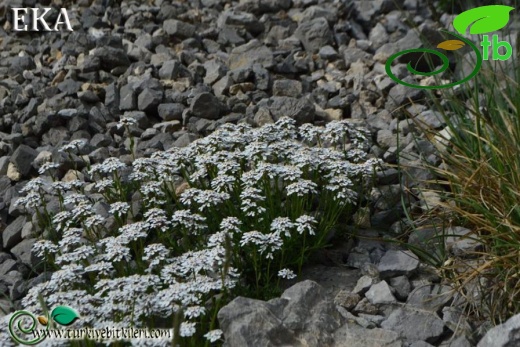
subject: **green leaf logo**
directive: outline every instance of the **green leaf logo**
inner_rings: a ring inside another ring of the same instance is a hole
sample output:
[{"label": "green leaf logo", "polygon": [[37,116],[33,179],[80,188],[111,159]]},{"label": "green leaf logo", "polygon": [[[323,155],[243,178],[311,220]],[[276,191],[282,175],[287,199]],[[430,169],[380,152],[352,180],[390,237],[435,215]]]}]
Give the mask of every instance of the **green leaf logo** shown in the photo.
[{"label": "green leaf logo", "polygon": [[67,306],[57,306],[52,310],[51,314],[51,318],[58,324],[66,326],[72,324],[79,316],[78,312],[71,308]]},{"label": "green leaf logo", "polygon": [[503,5],[490,5],[488,6],[482,6],[468,10],[458,15],[453,22],[454,27],[460,34],[464,35],[468,27],[470,27],[470,34],[483,34],[498,30],[506,26],[509,20],[509,12],[515,8]]}]

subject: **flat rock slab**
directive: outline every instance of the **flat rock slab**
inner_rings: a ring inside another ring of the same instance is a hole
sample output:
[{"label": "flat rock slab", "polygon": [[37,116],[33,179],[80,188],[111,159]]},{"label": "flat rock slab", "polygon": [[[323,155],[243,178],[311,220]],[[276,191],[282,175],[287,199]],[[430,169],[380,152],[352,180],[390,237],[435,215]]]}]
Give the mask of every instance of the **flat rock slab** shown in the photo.
[{"label": "flat rock slab", "polygon": [[389,316],[380,326],[384,329],[391,330],[396,332],[403,338],[407,339],[408,342],[423,341],[430,343],[434,343],[443,335],[445,327],[444,322],[435,314],[430,312],[413,309],[405,306],[394,311]]},{"label": "flat rock slab", "polygon": [[281,286],[284,289],[304,280],[311,280],[316,282],[322,286],[323,293],[329,300],[333,301],[335,297],[339,292],[341,290],[352,291],[361,276],[360,270],[354,269],[350,269],[342,267],[338,267],[321,265],[310,265],[302,269],[302,279],[297,279],[281,281]]},{"label": "flat rock slab", "polygon": [[335,342],[332,347],[399,347],[403,346],[398,333],[380,328],[366,329],[356,324],[348,323],[337,329],[334,335]]},{"label": "flat rock slab", "polygon": [[413,253],[409,251],[405,251],[389,250],[385,254],[381,259],[378,268],[381,278],[386,278],[404,275],[408,276],[415,272],[419,266],[419,261],[417,257]]}]

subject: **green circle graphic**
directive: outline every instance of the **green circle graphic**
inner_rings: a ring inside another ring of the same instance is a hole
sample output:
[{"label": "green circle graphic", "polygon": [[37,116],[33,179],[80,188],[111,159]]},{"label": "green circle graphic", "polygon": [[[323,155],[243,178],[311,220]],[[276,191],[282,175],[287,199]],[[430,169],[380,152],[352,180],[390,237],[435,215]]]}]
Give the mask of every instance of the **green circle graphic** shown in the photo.
[{"label": "green circle graphic", "polygon": [[[25,340],[15,334],[13,327],[17,318],[18,320],[17,325],[18,329],[25,334],[31,334],[35,330],[37,323],[37,318],[31,313],[27,311],[21,310],[23,311],[18,311],[14,313],[9,322],[9,326],[8,326],[11,337],[17,342],[21,344],[28,345],[35,345],[41,342],[45,339],[45,336],[40,336],[35,338],[31,340]],[[31,318],[32,322],[31,326],[27,329],[21,326],[22,319],[19,319],[23,316],[28,316]],[[49,326],[47,324],[47,331]]]},{"label": "green circle graphic", "polygon": [[397,83],[410,87],[420,89],[435,89],[448,88],[467,82],[477,74],[482,65],[482,55],[473,42],[455,33],[445,30],[441,30],[441,31],[456,37],[471,47],[475,53],[477,58],[477,62],[473,71],[466,77],[462,80],[439,86],[424,86],[412,84],[399,79],[391,70],[391,66],[394,60],[403,54],[412,53],[430,53],[436,55],[441,59],[443,64],[440,69],[430,72],[419,72],[412,67],[410,61],[407,65],[407,70],[411,73],[417,75],[432,76],[444,72],[449,66],[449,61],[446,55],[435,50],[423,48],[405,50],[392,55],[388,59],[385,65],[385,69],[390,78]]}]

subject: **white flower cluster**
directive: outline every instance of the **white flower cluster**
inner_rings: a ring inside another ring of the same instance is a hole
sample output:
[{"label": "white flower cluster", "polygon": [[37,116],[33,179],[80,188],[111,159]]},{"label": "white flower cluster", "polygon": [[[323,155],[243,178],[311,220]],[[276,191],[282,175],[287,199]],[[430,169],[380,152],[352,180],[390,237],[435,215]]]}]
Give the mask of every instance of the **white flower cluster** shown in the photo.
[{"label": "white flower cluster", "polygon": [[[38,294],[42,295],[48,304],[70,305],[79,311],[82,321],[95,327],[135,325],[146,326],[149,316],[168,317],[182,309],[185,319],[180,328],[180,336],[191,337],[198,331],[197,321],[208,314],[206,302],[224,288],[233,289],[238,283],[242,262],[228,262],[227,246],[246,249],[245,256],[260,254],[262,260],[272,261],[287,241],[319,234],[321,215],[310,210],[313,202],[329,195],[335,205],[355,203],[359,175],[371,174],[380,161],[367,158],[368,133],[345,122],[332,122],[321,128],[306,124],[298,128],[291,118],[283,118],[256,130],[245,124],[224,124],[212,134],[185,147],[155,153],[149,158],[137,158],[129,167],[115,157],[91,166],[88,173],[94,182],[94,190],[102,194],[112,223],[95,211],[93,200],[81,193],[81,182],[48,182],[42,179],[35,179],[27,184],[18,203],[30,210],[41,207],[42,195],[59,194],[63,201],[63,210],[51,216],[53,228],[62,235],[58,241],[42,240],[35,243],[34,251],[36,255],[54,260],[59,269],[53,273],[50,280],[33,286],[21,303],[25,308],[38,311]],[[290,279],[296,276],[290,268],[272,263],[274,276]],[[203,334],[208,341],[214,342],[222,338],[222,331],[216,329]],[[187,180],[189,187],[177,196],[174,181]],[[61,149],[67,152],[75,152],[84,144],[72,141]],[[122,117],[119,126],[131,126],[135,120]],[[42,175],[57,167],[53,163],[40,168]],[[120,201],[134,193],[139,194],[139,201]],[[134,345],[145,345],[135,340]]]}]

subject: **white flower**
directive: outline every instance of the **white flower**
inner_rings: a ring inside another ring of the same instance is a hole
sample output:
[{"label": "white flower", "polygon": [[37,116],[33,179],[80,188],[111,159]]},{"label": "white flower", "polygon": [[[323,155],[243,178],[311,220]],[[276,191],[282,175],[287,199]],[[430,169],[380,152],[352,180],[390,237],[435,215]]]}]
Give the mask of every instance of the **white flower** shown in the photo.
[{"label": "white flower", "polygon": [[73,193],[66,196],[65,196],[64,200],[64,204],[66,205],[70,205],[75,206],[79,205],[83,203],[89,203],[89,200],[85,195],[76,193]]},{"label": "white flower", "polygon": [[123,225],[119,230],[120,234],[117,238],[122,244],[127,244],[130,242],[143,238],[143,239],[147,237],[147,233],[145,231],[148,227],[146,223],[142,222],[135,222],[135,223]]},{"label": "white flower", "polygon": [[233,186],[236,182],[236,178],[232,176],[223,174],[218,176],[212,180],[211,185],[211,186],[215,191],[220,192],[231,191]]},{"label": "white flower", "polygon": [[148,272],[149,272],[155,268],[160,264],[160,262],[164,261],[168,258],[170,251],[162,244],[155,243],[157,244],[151,244],[145,247],[144,252],[142,259],[144,261],[150,261]]},{"label": "white flower", "polygon": [[144,226],[148,229],[163,229],[168,228],[171,222],[169,221],[165,211],[161,209],[157,208],[150,209],[144,214],[145,222]]},{"label": "white flower", "polygon": [[46,162],[42,164],[39,169],[38,172],[40,175],[43,175],[52,170],[54,170],[60,167],[61,166],[57,163],[50,162]]},{"label": "white flower", "polygon": [[115,202],[110,205],[110,208],[109,213],[110,213],[118,217],[124,216],[129,211],[130,207],[130,205],[128,203],[124,202]]},{"label": "white flower", "polygon": [[105,220],[102,216],[95,214],[92,215],[86,218],[84,223],[86,228],[89,228],[102,226]]},{"label": "white flower", "polygon": [[310,235],[315,235],[315,233],[313,225],[317,223],[317,222],[314,217],[307,215],[302,215],[296,219],[296,227],[299,234],[301,234],[307,230]]},{"label": "white flower", "polygon": [[33,192],[37,193],[41,192],[44,188],[45,187],[49,185],[49,183],[45,181],[41,178],[40,177],[36,177],[27,182],[25,186],[21,189],[20,188],[20,192],[24,193],[29,192]]},{"label": "white flower", "polygon": [[105,251],[102,257],[104,261],[109,261],[116,262],[124,260],[125,261],[130,261],[131,257],[129,248],[122,244],[121,239],[113,237],[106,237],[98,242],[105,247]]},{"label": "white flower", "polygon": [[294,225],[289,218],[285,217],[276,217],[272,222],[270,227],[272,231],[279,234],[284,233],[286,237],[291,237],[290,230],[295,227],[294,226]]},{"label": "white flower", "polygon": [[98,273],[98,274],[107,276],[111,274],[114,269],[112,263],[110,262],[101,261],[96,263],[95,263],[85,268],[85,272],[93,272]]},{"label": "white flower", "polygon": [[223,331],[219,329],[214,329],[216,330],[212,330],[205,334],[204,337],[212,343],[217,341],[222,337],[223,333]]},{"label": "white flower", "polygon": [[99,192],[101,193],[105,192],[108,188],[110,188],[114,187],[114,182],[113,180],[108,178],[103,178],[105,179],[98,180],[94,185],[95,189]]},{"label": "white flower", "polygon": [[182,322],[180,328],[180,336],[185,337],[190,337],[194,335],[196,331],[195,325],[197,324],[193,322]]},{"label": "white flower", "polygon": [[206,218],[198,214],[192,213],[188,210],[176,210],[171,218],[172,226],[185,228],[190,231],[196,234],[200,233],[200,232],[206,228]]},{"label": "white flower", "polygon": [[91,166],[91,168],[88,173],[91,175],[93,175],[97,173],[102,174],[111,174],[126,167],[126,165],[122,162],[121,162],[119,158],[115,157],[110,157],[106,159],[101,163],[95,164]]},{"label": "white flower", "polygon": [[285,268],[287,269],[283,269],[278,272],[278,276],[282,278],[288,279],[292,279],[297,277],[292,270]]},{"label": "white flower", "polygon": [[184,314],[185,318],[190,319],[197,318],[200,316],[205,314],[206,312],[205,308],[201,306],[191,306],[187,308],[186,308],[184,312]]},{"label": "white flower", "polygon": [[278,233],[263,234],[257,231],[252,231],[243,234],[240,243],[242,247],[249,244],[253,244],[259,246],[259,250],[260,254],[262,254],[269,249],[270,252],[267,255],[267,257],[272,259],[272,251],[275,251],[281,249],[283,242],[280,237]]},{"label": "white flower", "polygon": [[329,184],[325,186],[325,190],[326,189],[334,193],[333,200],[343,200],[348,203],[352,203],[357,197],[357,193],[351,189],[353,185],[352,181],[347,177],[343,175],[339,175],[341,176],[336,176],[331,178]]},{"label": "white flower", "polygon": [[125,126],[135,125],[137,124],[137,120],[135,118],[127,116],[122,116],[118,122],[117,127],[118,129]]},{"label": "white flower", "polygon": [[322,134],[322,129],[324,128],[320,128],[315,126],[310,123],[304,123],[306,124],[302,124],[299,128],[299,132],[303,140],[307,141],[311,143],[312,143],[317,140],[320,135]]},{"label": "white flower", "polygon": [[72,186],[71,184],[67,182],[57,181],[55,182],[53,182],[51,188],[54,192],[59,193],[63,193],[67,191],[71,190]]},{"label": "white flower", "polygon": [[89,259],[96,253],[92,246],[88,245],[84,245],[71,252],[64,253],[56,257],[56,264],[61,265],[68,263],[71,263]]},{"label": "white flower", "polygon": [[59,251],[59,247],[55,244],[50,241],[46,240],[38,240],[34,244],[33,243],[32,250],[37,257],[43,257],[46,253],[49,254],[55,254]]},{"label": "white flower", "polygon": [[210,190],[202,190],[195,188],[190,188],[182,193],[180,201],[187,206],[192,206],[194,203],[197,204],[201,211],[203,211],[209,208],[217,205],[229,199],[230,195],[226,193],[221,193]]},{"label": "white flower", "polygon": [[82,239],[83,229],[79,228],[68,228],[63,232],[63,236],[62,238],[58,243],[59,246],[61,250],[70,250],[70,249],[83,244],[84,240]]},{"label": "white flower", "polygon": [[34,209],[40,206],[41,202],[41,197],[39,193],[35,192],[29,192],[25,197],[21,197],[16,200],[15,205],[23,207],[26,210],[30,209]]},{"label": "white flower", "polygon": [[76,139],[78,140],[73,140],[59,149],[60,152],[69,152],[77,154],[80,148],[84,147],[87,143],[87,139]]},{"label": "white flower", "polygon": [[241,222],[238,218],[234,217],[227,217],[222,220],[222,221],[220,225],[220,230],[225,232],[228,233],[241,233],[240,227],[242,223]]},{"label": "white flower", "polygon": [[317,184],[309,180],[301,180],[297,182],[290,184],[286,187],[287,192],[287,196],[296,195],[299,197],[306,196],[304,195],[311,194],[316,194],[317,192]]}]

